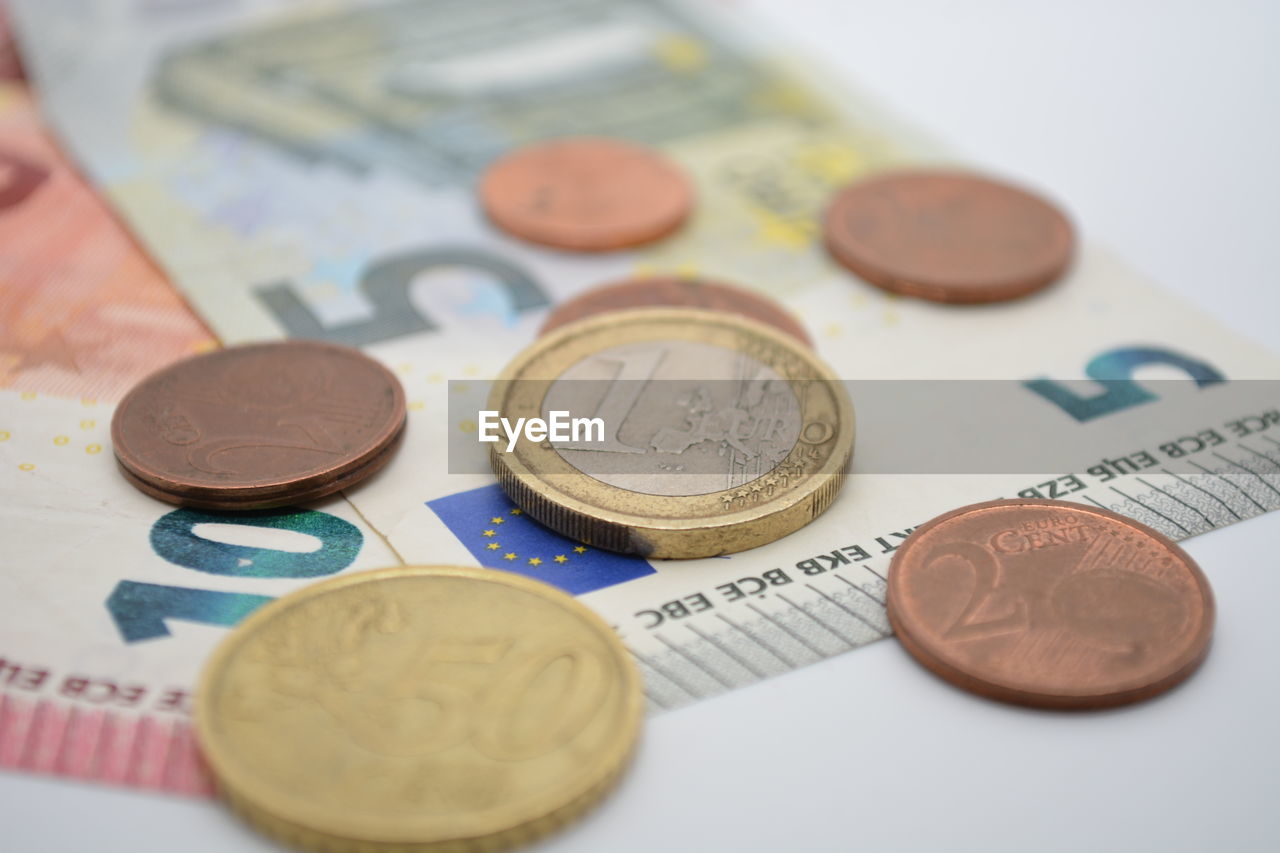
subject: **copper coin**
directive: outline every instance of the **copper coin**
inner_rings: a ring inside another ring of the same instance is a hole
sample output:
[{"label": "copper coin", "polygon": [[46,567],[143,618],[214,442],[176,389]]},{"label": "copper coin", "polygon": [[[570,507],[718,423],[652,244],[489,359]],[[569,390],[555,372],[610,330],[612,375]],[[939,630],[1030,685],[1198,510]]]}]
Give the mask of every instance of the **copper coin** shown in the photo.
[{"label": "copper coin", "polygon": [[874,285],[901,294],[946,303],[979,303],[1014,299],[1042,289],[1060,277],[1071,263],[1075,241],[1073,228],[1061,211],[1044,199],[1013,186],[971,174],[939,171],[910,171],[879,175],[857,183],[839,192],[825,214],[826,246],[837,261]]},{"label": "copper coin", "polygon": [[234,347],[180,361],[145,378],[126,395],[113,417],[112,436],[115,454],[126,479],[148,495],[179,505],[213,509],[250,509],[274,507],[314,500],[358,483],[384,466],[397,449],[407,415],[401,384],[386,368],[354,349],[321,342],[292,341]]},{"label": "copper coin", "polygon": [[596,287],[556,307],[545,320],[538,334],[543,335],[566,324],[600,314],[621,310],[657,307],[690,307],[740,315],[772,326],[811,347],[812,341],[798,320],[776,303],[763,296],[733,285],[702,279],[662,275],[631,279]]},{"label": "copper coin", "polygon": [[498,227],[519,238],[557,248],[584,251],[604,251],[648,244],[676,230],[687,219],[693,204],[693,188],[680,170],[658,153],[638,144],[602,137],[568,137],[522,148],[494,162],[481,179],[479,194],[485,212]]},{"label": "copper coin", "polygon": [[1171,540],[1144,525],[1104,509],[1051,500],[1002,500],[972,505],[946,513],[918,528],[895,553],[888,580],[888,615],[905,648],[929,669],[956,685],[996,699],[1049,708],[1098,708],[1146,699],[1171,688],[1194,672],[1208,651],[1214,620],[1214,603],[1208,580],[1188,555]]}]

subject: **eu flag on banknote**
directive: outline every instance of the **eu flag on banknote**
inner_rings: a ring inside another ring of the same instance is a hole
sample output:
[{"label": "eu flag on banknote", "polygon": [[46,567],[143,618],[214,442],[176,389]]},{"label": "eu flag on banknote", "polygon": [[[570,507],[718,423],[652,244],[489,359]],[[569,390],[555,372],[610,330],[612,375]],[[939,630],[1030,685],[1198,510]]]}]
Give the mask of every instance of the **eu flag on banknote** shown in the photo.
[{"label": "eu flag on banknote", "polygon": [[429,501],[428,505],[483,566],[515,572],[553,585],[573,594],[585,593],[654,573],[653,567],[645,560],[596,549],[560,536],[531,519],[509,500],[499,485],[495,484]]}]

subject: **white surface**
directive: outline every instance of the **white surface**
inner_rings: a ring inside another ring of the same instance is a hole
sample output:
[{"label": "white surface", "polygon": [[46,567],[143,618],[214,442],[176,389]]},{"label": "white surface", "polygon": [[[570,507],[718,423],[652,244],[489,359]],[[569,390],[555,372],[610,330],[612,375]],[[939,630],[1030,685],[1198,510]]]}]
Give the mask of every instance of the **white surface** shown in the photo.
[{"label": "white surface", "polygon": [[[1274,602],[1280,599],[1280,512],[1187,542],[1214,584],[1220,612],[1214,648],[1203,670],[1173,694],[1132,708],[1088,715],[1033,712],[984,701],[951,688],[919,668],[892,640],[651,720],[637,764],[620,791],[583,824],[535,848],[560,853],[717,851],[936,850],[955,851],[1270,851],[1280,849],[1280,733],[1280,670],[1272,657],[1280,642]],[[1043,188],[1069,207],[1085,232],[1112,245],[1134,266],[1244,334],[1278,349],[1280,227],[1280,56],[1274,50],[1280,6],[1257,3],[1065,3],[760,0],[741,4],[764,15],[781,36],[818,57],[981,164]],[[0,850],[16,853],[211,853],[277,851],[213,804],[6,774],[0,775]]]}]

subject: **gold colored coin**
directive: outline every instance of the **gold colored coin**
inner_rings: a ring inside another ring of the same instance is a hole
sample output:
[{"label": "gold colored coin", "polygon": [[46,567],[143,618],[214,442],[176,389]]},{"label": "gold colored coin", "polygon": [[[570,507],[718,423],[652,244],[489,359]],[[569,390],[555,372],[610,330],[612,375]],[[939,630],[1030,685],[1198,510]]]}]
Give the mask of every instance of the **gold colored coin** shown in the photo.
[{"label": "gold colored coin", "polygon": [[809,349],[776,329],[739,316],[693,309],[654,309],[595,316],[554,330],[517,356],[495,386],[488,405],[510,423],[537,417],[551,427],[558,411],[561,427],[544,440],[498,441],[491,445],[491,465],[510,498],[539,522],[569,537],[605,549],[660,558],[693,558],[736,552],[771,542],[809,523],[834,501],[851,460],[855,418],[845,388]]},{"label": "gold colored coin", "polygon": [[198,737],[224,797],[262,831],[291,844],[324,851],[490,851],[526,841],[562,825],[593,805],[618,778],[634,748],[644,708],[639,679],[625,649],[608,625],[571,597],[539,582],[500,571],[447,567],[408,567],[352,574],[304,588],[255,612],[219,646],[201,677],[196,720]]}]

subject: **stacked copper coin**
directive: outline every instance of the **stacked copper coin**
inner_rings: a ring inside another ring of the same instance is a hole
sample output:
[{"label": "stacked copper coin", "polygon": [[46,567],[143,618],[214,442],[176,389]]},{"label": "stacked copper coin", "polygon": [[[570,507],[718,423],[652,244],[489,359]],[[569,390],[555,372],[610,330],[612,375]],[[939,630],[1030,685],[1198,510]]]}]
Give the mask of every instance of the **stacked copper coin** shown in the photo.
[{"label": "stacked copper coin", "polygon": [[122,401],[111,424],[115,454],[126,479],[146,494],[177,505],[223,510],[267,508],[310,501],[354,485],[384,467],[397,449],[406,419],[403,389],[394,376],[377,362],[352,349],[320,342],[294,341],[229,348],[178,362],[145,378]]}]

